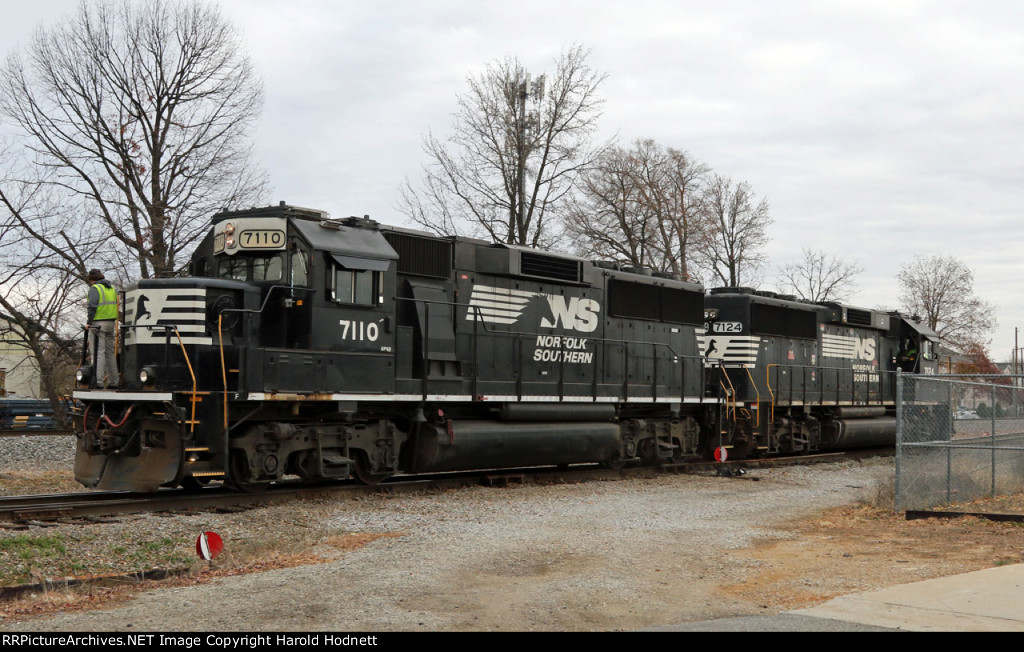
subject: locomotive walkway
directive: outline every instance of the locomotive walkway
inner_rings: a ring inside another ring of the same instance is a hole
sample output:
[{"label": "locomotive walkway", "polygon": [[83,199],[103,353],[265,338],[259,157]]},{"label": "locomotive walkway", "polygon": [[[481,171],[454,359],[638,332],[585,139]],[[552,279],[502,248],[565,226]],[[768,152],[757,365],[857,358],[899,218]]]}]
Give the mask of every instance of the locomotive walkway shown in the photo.
[{"label": "locomotive walkway", "polygon": [[652,629],[646,631],[785,632],[903,631],[924,632],[1024,632],[1024,564],[1017,564],[842,596],[817,606],[776,615],[735,618],[689,623]]}]

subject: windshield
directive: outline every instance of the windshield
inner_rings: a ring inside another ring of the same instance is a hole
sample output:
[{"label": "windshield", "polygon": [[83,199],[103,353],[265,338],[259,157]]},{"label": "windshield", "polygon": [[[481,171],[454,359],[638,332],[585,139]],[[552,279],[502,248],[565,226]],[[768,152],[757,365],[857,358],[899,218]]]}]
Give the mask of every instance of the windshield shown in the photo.
[{"label": "windshield", "polygon": [[921,347],[922,351],[921,352],[923,359],[927,360],[931,360],[935,359],[934,343],[926,338],[922,338]]},{"label": "windshield", "polygon": [[283,278],[284,262],[284,255],[280,253],[266,256],[253,256],[239,255],[223,258],[218,261],[217,276],[221,278],[262,282],[263,281],[279,281]]}]

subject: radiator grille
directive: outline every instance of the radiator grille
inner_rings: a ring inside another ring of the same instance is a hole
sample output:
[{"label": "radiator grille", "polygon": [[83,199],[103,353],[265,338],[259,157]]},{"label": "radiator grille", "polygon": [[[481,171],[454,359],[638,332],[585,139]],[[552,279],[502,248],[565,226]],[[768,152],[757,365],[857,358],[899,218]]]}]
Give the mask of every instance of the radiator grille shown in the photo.
[{"label": "radiator grille", "polygon": [[545,255],[532,252],[522,251],[520,262],[520,270],[523,275],[561,280],[573,282],[580,282],[580,262],[576,260]]},{"label": "radiator grille", "polygon": [[847,308],[847,323],[854,325],[867,326],[872,326],[872,316],[871,312],[851,308]]},{"label": "radiator grille", "polygon": [[384,232],[384,236],[399,255],[397,269],[399,273],[437,278],[448,278],[453,270],[452,251],[452,243],[449,241],[394,232]]}]

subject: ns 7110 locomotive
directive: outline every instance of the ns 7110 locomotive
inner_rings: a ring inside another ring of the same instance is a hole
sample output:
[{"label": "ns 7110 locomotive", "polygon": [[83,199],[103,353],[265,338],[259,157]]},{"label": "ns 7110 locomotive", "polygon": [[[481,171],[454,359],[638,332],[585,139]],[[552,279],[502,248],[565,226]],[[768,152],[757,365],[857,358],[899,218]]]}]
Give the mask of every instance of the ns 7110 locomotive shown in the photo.
[{"label": "ns 7110 locomotive", "polygon": [[[115,389],[95,389],[88,365],[78,370],[75,476],[86,487],[142,491],[219,481],[252,491],[289,477],[309,481],[353,478],[373,484],[395,474],[593,463],[613,465],[675,461],[730,449],[735,455],[810,450],[883,438],[894,403],[888,350],[901,346],[930,347],[935,335],[893,313],[871,326],[876,358],[847,364],[851,377],[829,374],[822,348],[862,327],[842,321],[852,314],[841,306],[815,306],[736,291],[705,295],[703,287],[664,274],[461,237],[444,238],[379,224],[368,218],[331,219],[325,212],[282,205],[218,214],[193,257],[188,277],[142,280],[126,289],[119,352],[123,384]],[[849,425],[855,418],[876,423],[876,430]]]}]

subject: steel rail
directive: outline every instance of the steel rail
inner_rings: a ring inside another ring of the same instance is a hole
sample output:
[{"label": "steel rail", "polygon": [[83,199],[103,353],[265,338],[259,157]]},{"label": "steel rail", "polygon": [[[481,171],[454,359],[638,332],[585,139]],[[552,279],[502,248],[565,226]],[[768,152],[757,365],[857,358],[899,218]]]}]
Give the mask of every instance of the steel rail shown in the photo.
[{"label": "steel rail", "polygon": [[[850,458],[855,452],[806,455],[793,457],[738,460],[725,463],[694,461],[631,467],[618,470],[592,464],[559,469],[552,467],[483,470],[418,476],[397,476],[378,485],[364,485],[349,481],[315,484],[288,481],[276,484],[259,493],[240,492],[223,485],[208,487],[199,490],[167,489],[152,494],[120,491],[103,492],[89,491],[61,494],[0,497],[0,527],[18,527],[55,521],[107,517],[132,513],[203,511],[289,502],[301,498],[354,498],[376,493],[395,493],[480,486],[500,487],[518,485],[651,477],[667,473],[716,473],[721,476],[741,476],[745,469],[830,462]],[[892,449],[859,451],[861,455],[892,454]]]}]

